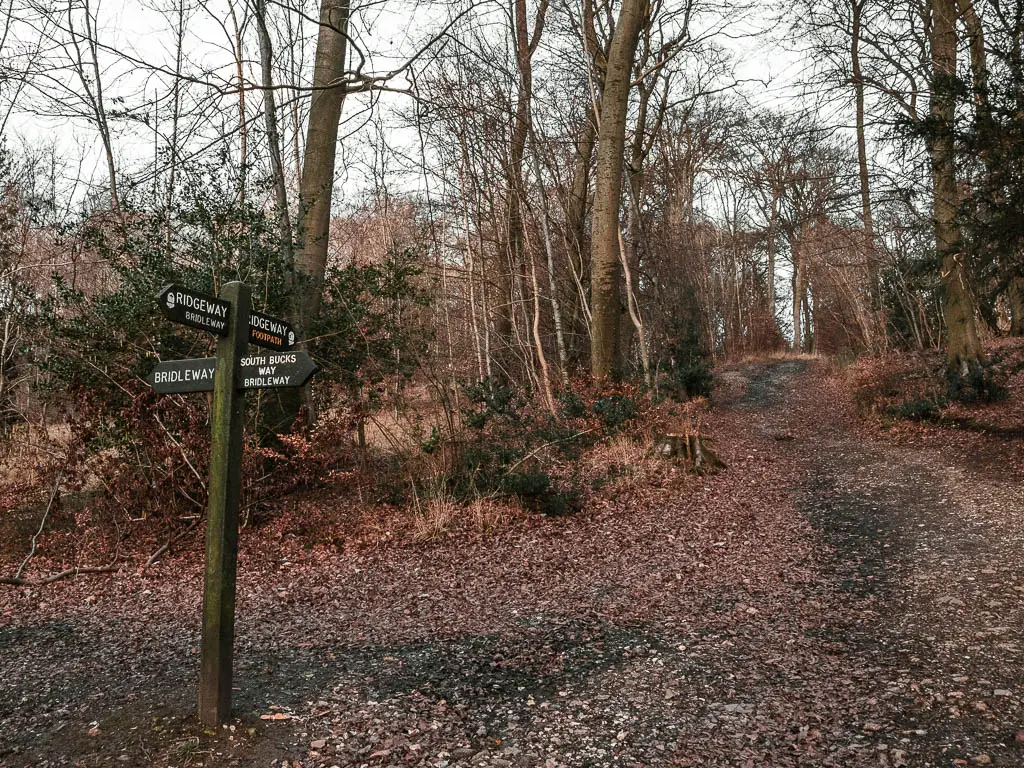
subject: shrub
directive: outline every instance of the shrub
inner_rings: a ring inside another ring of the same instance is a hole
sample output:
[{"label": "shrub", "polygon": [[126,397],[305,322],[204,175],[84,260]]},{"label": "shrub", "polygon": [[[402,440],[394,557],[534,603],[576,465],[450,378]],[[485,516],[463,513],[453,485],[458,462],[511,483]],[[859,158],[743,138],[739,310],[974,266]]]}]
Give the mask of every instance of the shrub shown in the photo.
[{"label": "shrub", "polygon": [[941,417],[941,410],[945,403],[939,401],[921,398],[916,398],[905,401],[897,406],[891,406],[887,409],[887,413],[894,417],[914,421],[925,422],[935,420]]},{"label": "shrub", "polygon": [[[567,463],[577,460],[582,452],[626,428],[642,415],[646,403],[637,388],[624,385],[603,389],[584,383],[558,394],[559,412],[553,415],[523,392],[493,378],[462,387],[469,404],[461,412],[461,427],[444,439],[456,450],[446,452],[454,458],[445,464],[440,480],[438,493],[462,500],[508,497],[516,499],[523,508],[548,515],[568,514],[580,508],[583,496],[574,473],[564,471]],[[438,453],[442,439],[440,431],[435,429],[426,440],[420,441],[420,449],[426,456]]]},{"label": "shrub", "polygon": [[340,385],[343,392],[350,394],[366,391],[372,394],[385,379],[408,380],[419,368],[422,350],[429,339],[429,332],[421,320],[419,310],[429,305],[429,296],[420,282],[422,271],[418,265],[419,253],[412,248],[398,253],[390,253],[380,264],[358,265],[330,269],[327,273],[321,310],[310,335],[317,339],[317,352],[329,365],[323,374]]},{"label": "shrub", "polygon": [[[945,405],[946,397],[942,383],[936,374],[938,361],[937,356],[912,355],[894,353],[886,356],[860,359],[852,368],[853,398],[859,415],[884,414],[900,418],[906,412],[908,418],[917,418]],[[925,407],[925,403],[931,403],[933,408]]]},{"label": "shrub", "polygon": [[[157,211],[144,199],[136,208],[126,195],[121,216],[88,215],[61,231],[62,242],[96,267],[87,280],[54,275],[52,282],[31,298],[38,328],[17,362],[40,373],[35,391],[53,413],[66,413],[69,436],[60,451],[65,468],[61,491],[81,493],[87,508],[80,519],[104,520],[111,538],[130,528],[145,537],[169,534],[205,511],[209,448],[208,400],[203,395],[155,396],[144,380],[158,360],[209,357],[216,339],[163,319],[154,300],[159,289],[172,281],[210,294],[230,280],[243,280],[254,288],[256,309],[287,316],[292,299],[276,220],[255,195],[239,201],[230,169],[211,163],[186,178],[174,203]],[[421,328],[416,308],[423,304],[414,252],[403,252],[374,265],[332,270],[327,276],[321,324],[308,331],[323,338],[314,354],[323,365],[314,392],[335,394],[359,402],[385,378],[406,378],[418,366]],[[283,389],[247,396],[246,446],[243,470],[243,509],[252,509],[285,492],[314,485],[355,459],[347,447],[357,420],[332,418],[345,408],[322,409],[319,427],[303,437],[284,435],[272,442],[264,439]],[[146,517],[149,526],[124,525]],[[6,409],[0,401],[0,422]]]},{"label": "shrub", "polygon": [[665,351],[665,362],[660,365],[660,376],[659,387],[671,396],[680,401],[700,397],[710,397],[714,384],[714,378],[704,349],[702,349],[698,327],[696,323],[681,324],[678,319],[671,322],[673,334],[668,341]]},{"label": "shrub", "polygon": [[470,407],[462,411],[462,415],[468,426],[478,430],[483,429],[489,421],[495,418],[516,421],[519,409],[525,404],[525,400],[511,385],[489,376],[478,383],[463,385],[463,392],[470,402]]},{"label": "shrub", "polygon": [[577,419],[584,418],[587,414],[587,405],[580,396],[573,392],[566,390],[558,392],[556,398],[560,405],[561,415],[563,419]]},{"label": "shrub", "polygon": [[883,357],[867,358],[858,361],[853,368],[854,400],[860,414],[880,413],[897,418],[923,422],[941,419],[943,411],[954,403],[971,404],[991,403],[1004,399],[1008,393],[1007,383],[1013,372],[1012,367],[998,354],[986,361],[968,365],[965,371],[949,365],[939,352],[928,354],[891,354]]},{"label": "shrub", "polygon": [[997,357],[987,360],[969,363],[964,373],[955,365],[948,365],[945,372],[948,398],[953,401],[967,404],[978,403],[994,403],[1005,399],[1009,393],[1006,385],[1007,375],[1000,367],[1001,360]]},{"label": "shrub", "polygon": [[617,393],[605,397],[601,397],[594,401],[592,408],[593,413],[597,415],[607,429],[614,430],[637,416],[637,404],[635,400],[629,397]]},{"label": "shrub", "polygon": [[676,366],[671,370],[667,381],[664,386],[679,399],[690,399],[700,397],[710,397],[714,387],[714,377],[710,367],[705,361],[695,361],[682,365]]}]

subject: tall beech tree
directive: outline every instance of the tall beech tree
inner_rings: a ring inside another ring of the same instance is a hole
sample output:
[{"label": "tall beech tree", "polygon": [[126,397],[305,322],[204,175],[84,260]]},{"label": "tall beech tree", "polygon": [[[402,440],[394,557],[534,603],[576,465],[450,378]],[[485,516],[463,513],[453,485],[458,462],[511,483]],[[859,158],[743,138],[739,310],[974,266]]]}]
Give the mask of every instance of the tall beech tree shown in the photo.
[{"label": "tall beech tree", "polygon": [[628,102],[633,80],[633,65],[641,31],[649,16],[650,6],[647,0],[623,0],[609,47],[606,70],[600,105],[595,175],[595,187],[592,222],[591,277],[591,375],[598,380],[618,377],[622,374],[623,352],[620,348],[620,328],[627,310],[623,300],[620,248],[620,209]]},{"label": "tall beech tree", "polygon": [[957,79],[957,59],[956,0],[932,0],[931,54],[930,133],[928,143],[933,180],[933,209],[936,250],[940,262],[943,293],[943,310],[947,332],[947,358],[962,374],[982,358],[982,350],[977,331],[969,271],[966,266],[962,249],[960,224],[957,217],[960,201],[956,176],[954,131]]},{"label": "tall beech tree", "polygon": [[347,91],[345,79],[351,6],[349,0],[321,0],[320,25],[315,56],[311,98],[299,195],[300,206],[295,259],[295,288],[293,311],[300,336],[304,335],[318,313],[326,269],[330,219],[339,123]]}]

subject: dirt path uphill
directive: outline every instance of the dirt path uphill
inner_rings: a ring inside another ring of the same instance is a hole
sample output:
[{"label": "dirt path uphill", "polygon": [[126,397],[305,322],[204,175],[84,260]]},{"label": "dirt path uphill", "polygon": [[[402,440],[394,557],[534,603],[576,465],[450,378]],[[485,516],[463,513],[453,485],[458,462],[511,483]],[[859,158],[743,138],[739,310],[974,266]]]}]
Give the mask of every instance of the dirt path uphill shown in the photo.
[{"label": "dirt path uphill", "polygon": [[800,363],[787,363],[751,373],[750,386],[737,408],[751,410],[760,429],[780,440],[779,455],[790,457],[805,478],[792,489],[798,505],[832,549],[832,565],[825,573],[859,618],[838,635],[856,697],[864,702],[860,756],[867,759],[873,750],[879,765],[1024,765],[1023,673],[1020,642],[1024,621],[1024,495],[1020,482],[979,463],[965,464],[961,453],[912,448],[874,436],[856,422],[835,383],[804,372]]},{"label": "dirt path uphill", "polygon": [[666,465],[618,483],[619,492],[570,519],[533,521],[476,539],[456,538],[425,545],[339,551],[313,548],[267,529],[244,532],[240,568],[234,729],[205,734],[193,719],[200,574],[198,555],[186,552],[153,573],[0,593],[0,766],[192,765],[333,766],[946,766],[956,764],[1024,765],[1016,734],[1022,723],[1020,652],[1022,539],[1015,519],[1024,509],[1016,484],[978,477],[935,454],[899,447],[860,434],[821,374],[788,361],[729,372],[711,428],[729,470],[703,479]]}]

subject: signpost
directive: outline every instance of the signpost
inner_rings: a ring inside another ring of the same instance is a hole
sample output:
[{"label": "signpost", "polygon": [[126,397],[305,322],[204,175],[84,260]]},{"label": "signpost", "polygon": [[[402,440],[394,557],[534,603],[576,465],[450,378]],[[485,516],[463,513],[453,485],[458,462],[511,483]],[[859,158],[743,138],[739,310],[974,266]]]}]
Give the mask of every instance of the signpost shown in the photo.
[{"label": "signpost", "polygon": [[236,569],[244,414],[244,393],[236,389],[240,359],[247,346],[247,318],[250,308],[251,290],[241,282],[231,282],[224,286],[220,294],[231,304],[229,333],[218,342],[211,414],[211,447],[206,538],[203,614],[199,687],[199,717],[206,725],[217,725],[230,719],[231,702]]},{"label": "signpost", "polygon": [[172,284],[164,287],[157,295],[158,304],[166,317],[176,322],[202,330],[211,331],[221,336],[228,334],[228,314],[230,310],[230,303],[210,295]]},{"label": "signpost", "polygon": [[255,311],[251,311],[249,319],[249,342],[265,348],[281,351],[289,350],[294,347],[296,340],[295,330],[286,321]]},{"label": "signpost", "polygon": [[216,365],[216,358],[160,361],[147,379],[153,390],[160,394],[168,394],[213,391]]},{"label": "signpost", "polygon": [[297,387],[305,385],[318,368],[306,351],[297,351],[247,357],[242,359],[239,386],[243,389],[255,389]]},{"label": "signpost", "polygon": [[[182,393],[212,391],[210,476],[209,480],[199,698],[199,716],[204,725],[217,725],[230,719],[231,703],[239,505],[240,496],[244,414],[244,391],[250,389],[304,386],[318,368],[305,351],[288,351],[296,344],[295,330],[285,321],[251,310],[251,290],[241,282],[226,283],[218,298],[170,284],[157,293],[159,307],[170,320],[220,335],[215,358],[160,362],[147,379],[156,393]],[[278,351],[266,355],[246,356],[249,342]]]},{"label": "signpost", "polygon": [[[242,390],[304,386],[318,369],[306,351],[300,351],[243,357],[240,362],[238,389]],[[155,392],[165,394],[214,391],[216,358],[186,360],[161,361],[147,379]]]}]

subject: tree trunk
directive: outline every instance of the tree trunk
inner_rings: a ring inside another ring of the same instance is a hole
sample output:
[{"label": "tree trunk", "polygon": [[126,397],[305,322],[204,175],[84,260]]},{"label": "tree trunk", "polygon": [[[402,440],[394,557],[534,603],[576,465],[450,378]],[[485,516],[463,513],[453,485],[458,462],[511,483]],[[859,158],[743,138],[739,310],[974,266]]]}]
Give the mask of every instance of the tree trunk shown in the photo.
[{"label": "tree trunk", "polygon": [[85,41],[89,48],[91,77],[85,72],[86,64],[79,45],[79,36],[75,29],[73,14],[70,5],[68,11],[68,28],[71,34],[71,41],[76,53],[75,69],[89,105],[93,112],[92,117],[96,123],[103,146],[109,181],[109,190],[111,201],[111,210],[119,214],[121,209],[114,156],[104,97],[101,71],[98,60],[99,46],[92,16],[93,12],[88,0],[82,6],[85,28]]},{"label": "tree trunk", "polygon": [[284,257],[287,287],[291,289],[294,279],[294,260],[290,214],[288,206],[287,192],[277,114],[277,108],[272,69],[272,45],[266,23],[266,0],[256,0],[255,7],[259,41],[267,139],[274,185],[275,202],[279,233]]},{"label": "tree trunk", "polygon": [[[283,256],[285,286],[290,296],[294,294],[295,282],[295,266],[292,225],[289,208],[272,68],[273,50],[266,19],[266,0],[256,0],[255,11],[260,57],[264,104],[264,121],[271,166],[279,238]],[[290,389],[266,390],[261,396],[261,428],[266,431],[260,438],[274,440],[277,433],[285,431],[291,426],[301,406],[302,392]]]},{"label": "tree trunk", "polygon": [[[802,312],[807,290],[807,284],[806,265],[798,250],[804,246],[802,242],[793,248],[792,302],[793,352],[798,353],[804,351],[805,341],[805,334],[810,329],[804,329],[802,322]],[[801,240],[807,237],[807,228],[804,224],[801,234]]]},{"label": "tree trunk", "polygon": [[[957,0],[957,5],[964,27],[970,56],[975,122],[978,139],[978,154],[986,170],[982,191],[975,194],[984,207],[978,213],[986,221],[991,219],[991,210],[987,207],[1005,203],[1006,192],[995,180],[1000,174],[998,154],[992,151],[1000,143],[999,129],[994,120],[989,95],[989,78],[984,27],[976,9],[974,0]],[[1015,279],[1011,278],[1007,285],[1005,296],[1011,307],[1011,324],[1017,324],[1020,313],[1012,310],[1020,299],[1014,293]],[[1008,265],[1012,269],[1013,258],[997,257],[998,270],[1004,274]],[[1020,46],[1018,39],[1011,49],[1019,57]]]},{"label": "tree trunk", "polygon": [[975,108],[975,118],[982,130],[983,161],[987,159],[986,166],[991,160],[983,150],[987,145],[984,139],[991,138],[988,134],[993,127],[990,102],[988,96],[988,83],[987,56],[985,48],[984,28],[975,8],[973,0],[957,0],[957,6],[967,34],[967,40],[970,56]]},{"label": "tree trunk", "polygon": [[1024,336],[1024,278],[1020,277],[1014,277],[1009,284],[1008,296],[1011,314],[1011,321],[1010,334],[1014,336]]},{"label": "tree trunk", "polygon": [[536,270],[536,264],[532,249],[529,256],[530,264],[530,271],[533,295],[532,334],[535,345],[537,358],[540,368],[541,385],[549,411],[553,416],[557,414],[557,410],[550,383],[550,371],[540,335],[540,321],[541,317],[540,298],[540,293]]},{"label": "tree trunk", "polygon": [[954,135],[955,100],[954,91],[956,72],[957,44],[955,0],[934,0],[931,45],[932,78],[930,100],[930,116],[934,131],[929,145],[933,182],[935,240],[940,261],[943,292],[943,313],[947,330],[947,356],[950,363],[964,373],[970,364],[980,360],[982,352],[977,332],[975,315],[968,274],[961,251],[960,227],[956,217],[959,203],[954,162],[955,143]]},{"label": "tree trunk", "polygon": [[866,145],[865,116],[865,87],[862,74],[859,50],[862,24],[862,13],[865,0],[851,0],[851,61],[855,99],[856,136],[862,219],[866,245],[866,256],[869,286],[872,306],[878,306],[880,289],[878,259],[875,247],[870,189],[870,183]]},{"label": "tree trunk", "polygon": [[[620,229],[620,253],[624,276],[624,283],[626,291],[626,304],[632,325],[628,327],[636,332],[641,360],[641,365],[645,382],[649,387],[653,382],[646,333],[643,323],[641,310],[637,296],[639,292],[638,280],[635,279],[631,265],[638,262],[633,244],[621,236]],[[633,204],[630,205],[627,217],[630,222],[627,226],[627,230],[633,230],[635,220],[638,215]],[[621,339],[624,352],[631,341],[632,335],[623,333]]]},{"label": "tree trunk", "polygon": [[805,276],[803,291],[803,306],[804,324],[803,328],[804,344],[805,349],[808,354],[815,354],[815,333],[814,320],[811,308],[810,297],[807,288],[807,281]]},{"label": "tree trunk", "polygon": [[242,43],[242,32],[235,9],[235,4],[231,3],[229,8],[234,30],[234,53],[238,86],[239,129],[240,145],[238,200],[244,203],[246,194],[248,163],[248,125],[246,116],[244,62]]},{"label": "tree trunk", "polygon": [[[185,20],[184,16],[185,0],[180,0],[177,6],[177,13],[175,75],[172,85],[171,119],[172,123],[169,153],[169,177],[166,198],[166,204],[169,209],[173,203],[175,194],[179,141],[179,126],[181,106],[181,74],[183,62],[183,43],[185,32]],[[165,238],[169,244],[170,234],[169,216]]]},{"label": "tree trunk", "polygon": [[591,314],[586,286],[589,282],[589,248],[587,242],[586,224],[589,196],[591,163],[596,139],[596,124],[592,113],[587,113],[577,129],[578,137],[576,141],[572,175],[564,203],[565,221],[564,240],[571,277],[578,293],[578,301],[570,303],[567,321],[573,333],[589,336],[591,325]]},{"label": "tree trunk", "polygon": [[775,284],[776,272],[776,244],[779,209],[779,201],[780,195],[773,183],[768,232],[767,253],[767,302],[768,318],[773,335],[776,329],[776,288]]},{"label": "tree trunk", "polygon": [[[522,302],[522,317],[528,321],[526,285],[525,237],[523,215],[525,200],[523,177],[525,149],[531,123],[532,75],[532,56],[540,40],[547,8],[547,0],[541,0],[534,21],[532,35],[529,29],[526,0],[513,0],[513,33],[515,54],[519,76],[516,102],[509,148],[509,162],[506,171],[506,181],[508,198],[506,227],[507,231],[507,248],[510,278],[509,283],[508,324],[513,335],[517,335],[516,318],[516,302]],[[528,344],[522,349],[524,356],[530,356]],[[524,325],[528,329],[533,326],[528,322]],[[502,317],[502,326],[507,322]]]},{"label": "tree trunk", "polygon": [[293,301],[293,318],[297,324],[300,337],[304,336],[318,314],[326,270],[330,218],[339,123],[346,92],[340,84],[346,66],[347,36],[350,8],[349,0],[321,0],[320,25],[314,64],[313,86],[299,194],[299,224],[295,264],[296,289]]},{"label": "tree trunk", "polygon": [[640,32],[649,12],[648,0],[623,0],[609,50],[606,75],[602,95],[596,166],[596,183],[592,224],[591,291],[592,330],[591,349],[591,373],[596,380],[619,377],[622,371],[622,352],[619,347],[620,326],[625,309],[621,295],[622,272],[619,249],[620,223],[619,214],[628,102],[632,81],[632,70]]},{"label": "tree trunk", "polygon": [[576,142],[573,169],[565,212],[569,256],[578,260],[578,273],[582,276],[586,276],[586,216],[589,199],[590,172],[597,130],[592,115],[586,115],[578,127],[578,138]]},{"label": "tree trunk", "polygon": [[[641,82],[638,86],[636,126],[633,135],[627,162],[627,212],[625,234],[620,227],[620,248],[626,288],[625,301],[631,323],[621,323],[620,334],[620,351],[623,356],[629,356],[635,332],[639,349],[645,382],[652,383],[647,345],[639,301],[640,293],[640,247],[643,222],[641,216],[643,197],[643,178],[642,169],[650,147],[645,141],[650,110],[650,99],[654,92],[654,86]],[[652,137],[658,134],[667,109],[667,84],[664,97],[657,106],[649,133]]]},{"label": "tree trunk", "polygon": [[485,378],[485,370],[482,344],[477,315],[475,283],[475,268],[469,210],[471,198],[465,176],[470,167],[466,143],[465,120],[459,136],[459,144],[461,152],[461,162],[458,169],[458,176],[461,196],[465,202],[462,209],[465,241],[465,250],[468,275],[469,309],[471,327],[478,370],[478,382]]},{"label": "tree trunk", "polygon": [[548,283],[553,322],[555,331],[560,377],[563,386],[568,387],[568,361],[563,328],[561,304],[558,294],[558,288],[555,276],[553,245],[550,231],[547,192],[544,184],[539,157],[540,150],[535,130],[531,124],[534,166],[540,197],[540,220],[547,264]]}]

